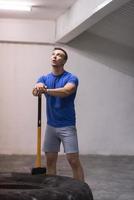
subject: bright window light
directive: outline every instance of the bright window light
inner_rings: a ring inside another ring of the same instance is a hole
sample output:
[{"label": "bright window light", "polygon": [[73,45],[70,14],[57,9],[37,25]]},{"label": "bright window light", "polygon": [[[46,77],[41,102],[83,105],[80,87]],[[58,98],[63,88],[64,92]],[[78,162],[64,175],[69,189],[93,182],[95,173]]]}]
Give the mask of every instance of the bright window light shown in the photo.
[{"label": "bright window light", "polygon": [[11,0],[9,1],[4,2],[6,1],[0,1],[0,9],[5,10],[9,10],[24,11],[31,11],[32,5],[27,3],[28,2],[24,2],[12,1]]}]

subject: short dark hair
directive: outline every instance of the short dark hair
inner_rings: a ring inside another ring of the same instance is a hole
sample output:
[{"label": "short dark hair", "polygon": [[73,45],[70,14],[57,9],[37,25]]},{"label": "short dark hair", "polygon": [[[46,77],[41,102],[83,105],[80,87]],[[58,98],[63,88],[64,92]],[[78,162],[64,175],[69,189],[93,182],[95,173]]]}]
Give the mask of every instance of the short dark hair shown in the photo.
[{"label": "short dark hair", "polygon": [[59,47],[55,47],[53,50],[53,51],[56,50],[60,50],[64,53],[65,57],[64,56],[66,62],[68,58],[68,56],[67,52],[63,49]]}]

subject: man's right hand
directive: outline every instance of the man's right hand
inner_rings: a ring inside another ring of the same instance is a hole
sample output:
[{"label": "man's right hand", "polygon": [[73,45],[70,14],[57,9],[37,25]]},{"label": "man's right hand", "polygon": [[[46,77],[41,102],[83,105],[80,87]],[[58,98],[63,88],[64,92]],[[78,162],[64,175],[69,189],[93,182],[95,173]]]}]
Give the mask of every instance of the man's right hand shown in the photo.
[{"label": "man's right hand", "polygon": [[32,94],[35,96],[39,96],[43,93],[46,93],[47,88],[48,87],[44,86],[45,85],[41,83],[37,83],[34,88],[33,87]]}]

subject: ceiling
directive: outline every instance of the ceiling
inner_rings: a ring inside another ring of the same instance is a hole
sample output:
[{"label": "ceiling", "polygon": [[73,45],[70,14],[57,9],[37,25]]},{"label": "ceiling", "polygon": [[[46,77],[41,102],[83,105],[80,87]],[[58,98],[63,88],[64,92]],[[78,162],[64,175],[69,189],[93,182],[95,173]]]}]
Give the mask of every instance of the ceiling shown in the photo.
[{"label": "ceiling", "polygon": [[[99,21],[91,27],[87,29],[87,31],[99,36],[127,46],[134,48],[134,0],[131,0],[119,8]],[[0,18],[6,18],[27,19],[48,20],[55,20],[61,15],[67,11],[77,0],[60,0],[62,1],[56,0],[14,0],[17,1],[26,1],[31,3],[34,5],[32,11],[33,12],[14,12],[4,11],[0,10]],[[6,1],[11,1],[9,0],[3,0]]]},{"label": "ceiling", "polygon": [[[46,20],[54,20],[56,19],[70,8],[76,1],[77,0],[60,0],[62,1],[56,0],[16,0],[14,1],[23,2],[29,2],[33,4],[32,12],[26,12],[4,11],[0,10],[0,18],[8,18],[25,19],[29,19]],[[9,0],[3,0],[6,1],[11,1]]]},{"label": "ceiling", "polygon": [[117,43],[122,43],[120,44],[126,45],[130,47],[134,47],[134,0],[131,0],[123,6],[118,9],[102,19],[102,20],[98,22],[90,28],[89,27],[88,32],[90,32],[94,34],[111,40]]}]

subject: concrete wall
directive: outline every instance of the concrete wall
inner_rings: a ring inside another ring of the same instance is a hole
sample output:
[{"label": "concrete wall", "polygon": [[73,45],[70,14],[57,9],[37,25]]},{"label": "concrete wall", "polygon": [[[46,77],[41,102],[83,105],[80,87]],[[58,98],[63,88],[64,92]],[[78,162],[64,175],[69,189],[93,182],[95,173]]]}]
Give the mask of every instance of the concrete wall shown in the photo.
[{"label": "concrete wall", "polygon": [[79,91],[77,101],[77,121],[79,137],[81,152],[85,154],[89,153],[100,154],[130,154],[134,155],[134,148],[133,144],[134,136],[133,132],[134,132],[134,76],[134,49],[129,48],[116,44],[104,39],[88,33],[84,33],[83,35],[78,37],[69,44],[71,53],[71,57],[70,59],[72,68],[70,70],[76,71],[79,77],[80,81]]},{"label": "concrete wall", "polygon": [[77,0],[75,4],[66,12],[61,15],[56,21],[56,39],[58,40],[63,37],[68,33],[72,32],[73,28],[74,29],[84,21],[88,19],[87,18],[97,11],[99,9],[100,5],[104,4],[105,1],[103,0],[96,0],[92,1],[86,0],[80,1],[82,0]]},{"label": "concrete wall", "polygon": [[[101,38],[86,33],[71,42],[65,47],[68,51],[69,55],[69,60],[66,66],[66,70],[71,71],[79,76],[80,82],[78,93],[76,100],[77,122],[79,142],[80,149],[80,153],[85,154],[134,154],[134,148],[133,143],[134,137],[133,133],[134,127],[134,75],[133,64],[134,66],[133,50],[110,42]],[[37,110],[37,99],[32,96],[31,91],[37,77],[44,73],[48,73],[51,67],[49,61],[53,45],[21,44],[0,43],[0,112],[0,153],[9,154],[35,154],[36,138]],[[45,120],[43,123],[43,131],[44,129]],[[43,114],[43,118],[45,118],[45,114]]]},{"label": "concrete wall", "polygon": [[46,20],[32,20],[14,19],[0,19],[0,41],[18,42],[35,43],[54,43],[55,39],[55,23],[54,21]]},{"label": "concrete wall", "polygon": [[41,45],[15,44],[0,43],[0,92],[1,90],[0,99],[0,153],[13,154],[34,154],[36,150],[36,144],[37,110],[37,98],[33,96],[31,92],[34,85],[38,77],[44,73],[48,73],[50,70],[49,56],[50,57],[53,46]]}]

